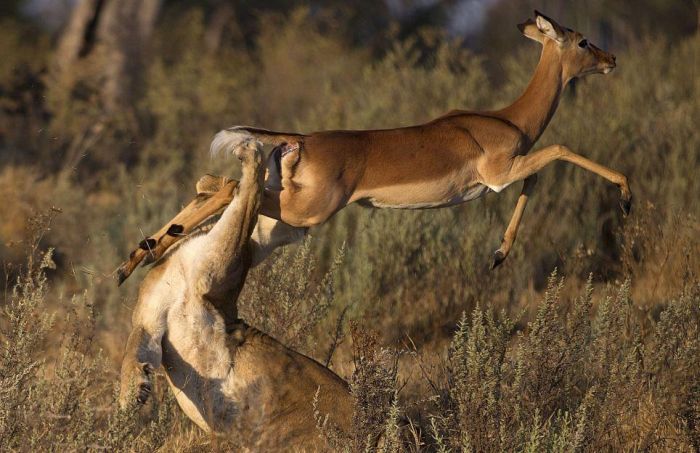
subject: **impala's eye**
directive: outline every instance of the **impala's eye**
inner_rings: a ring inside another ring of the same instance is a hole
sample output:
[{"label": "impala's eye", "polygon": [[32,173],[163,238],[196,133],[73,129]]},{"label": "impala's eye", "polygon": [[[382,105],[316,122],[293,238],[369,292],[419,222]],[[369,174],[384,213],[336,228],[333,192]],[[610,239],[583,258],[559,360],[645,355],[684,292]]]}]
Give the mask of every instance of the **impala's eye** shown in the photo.
[{"label": "impala's eye", "polygon": [[588,47],[588,43],[587,39],[582,39],[578,44],[579,47],[584,48]]}]

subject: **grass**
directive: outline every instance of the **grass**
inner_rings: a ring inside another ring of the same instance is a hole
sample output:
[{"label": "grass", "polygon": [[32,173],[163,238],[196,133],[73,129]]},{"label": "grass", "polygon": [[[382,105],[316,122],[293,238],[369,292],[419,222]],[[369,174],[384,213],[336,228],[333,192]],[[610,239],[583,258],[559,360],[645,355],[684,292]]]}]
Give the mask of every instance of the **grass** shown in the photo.
[{"label": "grass", "polygon": [[[643,40],[617,51],[619,67],[610,76],[585,78],[567,91],[553,122],[537,146],[559,143],[629,175],[635,200],[631,217],[622,219],[614,187],[564,163],[545,169],[527,211],[514,249],[500,270],[487,270],[515,204],[516,188],[450,209],[419,211],[344,209],[301,246],[280,251],[250,275],[239,304],[244,320],[331,367],[349,382],[358,401],[351,438],[342,438],[318,416],[319,432],[335,449],[349,451],[698,451],[700,447],[700,234],[697,169],[700,162],[700,80],[697,69],[700,35],[667,42],[663,38]],[[154,39],[151,62],[143,75],[142,96],[129,113],[105,119],[90,101],[40,77],[52,56],[46,37],[6,20],[0,58],[0,196],[3,200],[0,253],[7,283],[0,313],[0,442],[6,450],[222,451],[240,448],[242,440],[212,437],[196,429],[178,410],[161,375],[153,404],[139,413],[118,411],[115,398],[118,369],[142,270],[117,289],[111,273],[133,245],[168,219],[192,196],[194,181],[205,172],[236,176],[235,164],[205,158],[209,140],[218,128],[240,123],[303,131],[336,128],[392,127],[424,121],[453,108],[494,108],[511,101],[524,87],[537,59],[536,47],[513,33],[512,41],[523,45],[501,53],[504,59],[493,63],[429,31],[398,39],[380,56],[353,47],[332,30],[317,28],[301,10],[282,21],[266,17],[252,46],[232,42],[213,53],[205,50],[203,13],[192,9],[164,16]]]}]

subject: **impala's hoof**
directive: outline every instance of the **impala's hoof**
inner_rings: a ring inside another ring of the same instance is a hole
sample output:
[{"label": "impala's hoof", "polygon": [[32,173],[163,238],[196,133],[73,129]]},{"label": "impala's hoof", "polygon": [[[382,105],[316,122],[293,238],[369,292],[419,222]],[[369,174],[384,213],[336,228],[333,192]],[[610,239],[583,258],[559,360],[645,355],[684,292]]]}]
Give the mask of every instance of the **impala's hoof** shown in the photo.
[{"label": "impala's hoof", "polygon": [[630,197],[626,199],[624,198],[620,199],[620,206],[625,217],[628,216],[631,210],[632,199],[631,196]]},{"label": "impala's hoof", "polygon": [[494,252],[492,265],[491,266],[491,270],[495,269],[497,267],[505,260],[506,256],[501,250],[496,250],[498,251]]},{"label": "impala's hoof", "polygon": [[122,286],[120,285],[125,281],[128,276],[128,275],[124,266],[122,264],[117,271],[117,282],[118,286]]}]

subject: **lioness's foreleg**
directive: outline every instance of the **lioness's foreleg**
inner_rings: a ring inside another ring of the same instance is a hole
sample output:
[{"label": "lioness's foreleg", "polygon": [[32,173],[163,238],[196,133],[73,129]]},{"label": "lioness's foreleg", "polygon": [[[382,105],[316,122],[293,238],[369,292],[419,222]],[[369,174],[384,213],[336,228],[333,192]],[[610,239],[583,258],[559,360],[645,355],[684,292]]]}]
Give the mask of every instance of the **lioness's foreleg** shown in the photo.
[{"label": "lioness's foreleg", "polygon": [[130,403],[145,404],[153,388],[153,372],[160,366],[162,358],[161,338],[162,334],[149,333],[144,326],[138,325],[133,328],[129,336],[121,368],[120,389],[120,406],[125,409]]},{"label": "lioness's foreleg", "polygon": [[195,290],[210,299],[220,292],[225,292],[236,274],[246,273],[252,262],[252,249],[250,245],[250,238],[256,226],[264,180],[264,168],[262,164],[262,156],[261,145],[257,142],[251,141],[236,148],[234,153],[242,162],[242,176],[233,199],[228,205],[219,219],[208,233],[195,261],[191,263],[190,277],[195,283]]}]

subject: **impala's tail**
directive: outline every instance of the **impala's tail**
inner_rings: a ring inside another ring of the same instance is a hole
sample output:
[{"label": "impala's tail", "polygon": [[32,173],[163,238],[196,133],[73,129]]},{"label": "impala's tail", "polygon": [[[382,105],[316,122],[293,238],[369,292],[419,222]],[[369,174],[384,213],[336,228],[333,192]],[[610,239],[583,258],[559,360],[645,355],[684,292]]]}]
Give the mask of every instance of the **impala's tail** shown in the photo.
[{"label": "impala's tail", "polygon": [[211,155],[230,154],[239,146],[248,141],[254,140],[266,144],[277,146],[284,143],[297,144],[305,137],[301,134],[278,132],[263,129],[244,126],[236,126],[218,132],[211,143],[210,149]]}]

